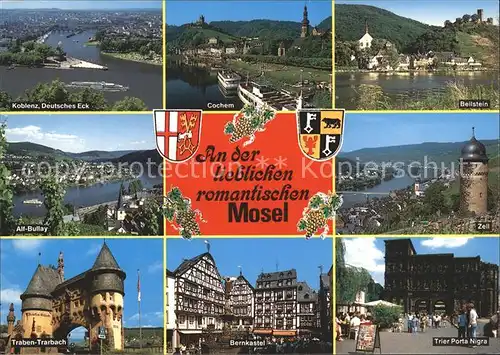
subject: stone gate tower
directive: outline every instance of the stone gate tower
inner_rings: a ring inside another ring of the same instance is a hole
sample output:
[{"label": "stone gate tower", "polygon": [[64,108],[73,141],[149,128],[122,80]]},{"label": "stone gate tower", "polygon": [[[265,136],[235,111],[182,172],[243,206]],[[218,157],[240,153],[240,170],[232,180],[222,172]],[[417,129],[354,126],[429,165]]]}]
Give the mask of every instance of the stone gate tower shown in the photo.
[{"label": "stone gate tower", "polygon": [[488,207],[488,159],[485,146],[475,138],[474,127],[472,137],[468,143],[462,148],[460,160],[460,209],[462,213],[472,212],[478,215],[487,213]]},{"label": "stone gate tower", "polygon": [[98,322],[93,324],[90,330],[90,339],[97,339],[99,326],[104,326],[107,331],[107,340],[111,349],[118,350],[123,350],[124,346],[123,321],[122,321],[124,301],[124,285],[125,273],[121,270],[111,252],[106,244],[104,244],[92,268],[87,275],[91,283],[90,294],[89,293],[92,319]]},{"label": "stone gate tower", "polygon": [[[22,307],[21,327],[14,329],[13,337],[32,338],[48,338],[65,339],[72,330],[78,327],[85,327],[89,333],[91,349],[95,350],[99,343],[98,336],[99,328],[103,327],[108,331],[104,343],[109,350],[124,350],[123,324],[122,320],[124,300],[124,281],[127,275],[120,268],[106,243],[104,243],[91,269],[87,270],[68,280],[64,280],[64,263],[63,254],[59,253],[58,266],[38,266],[24,293],[21,295]],[[37,349],[42,352],[53,353],[57,349]],[[21,348],[22,352],[29,350],[32,354],[35,349]]]}]

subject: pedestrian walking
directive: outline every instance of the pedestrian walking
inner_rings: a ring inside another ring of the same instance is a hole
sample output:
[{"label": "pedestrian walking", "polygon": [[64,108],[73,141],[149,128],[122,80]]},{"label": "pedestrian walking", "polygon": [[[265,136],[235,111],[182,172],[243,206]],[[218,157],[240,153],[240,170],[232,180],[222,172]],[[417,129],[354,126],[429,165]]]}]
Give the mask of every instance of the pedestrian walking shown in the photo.
[{"label": "pedestrian walking", "polygon": [[461,338],[465,338],[466,336],[466,332],[467,322],[466,315],[464,310],[461,310],[458,320],[458,337]]},{"label": "pedestrian walking", "polygon": [[[471,303],[470,306],[470,321],[469,326],[470,332],[469,337],[475,340],[477,337],[477,324],[478,316],[473,303]],[[473,345],[474,348],[477,346]]]},{"label": "pedestrian walking", "polygon": [[413,335],[416,335],[418,331],[419,323],[419,318],[415,315],[412,320],[412,329]]}]

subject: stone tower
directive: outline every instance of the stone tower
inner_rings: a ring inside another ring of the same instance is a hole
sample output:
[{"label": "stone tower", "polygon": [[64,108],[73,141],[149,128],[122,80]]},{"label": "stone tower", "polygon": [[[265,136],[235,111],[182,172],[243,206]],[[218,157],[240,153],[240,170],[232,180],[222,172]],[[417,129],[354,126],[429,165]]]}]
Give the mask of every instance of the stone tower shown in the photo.
[{"label": "stone tower", "polygon": [[58,268],[57,270],[60,278],[60,282],[64,282],[64,257],[62,251],[59,253],[58,262]]},{"label": "stone tower", "polygon": [[470,141],[465,144],[461,151],[460,164],[460,209],[462,213],[472,212],[478,215],[487,213],[488,177],[488,159],[485,146],[475,138],[474,129]]},{"label": "stone tower", "polygon": [[12,334],[14,330],[15,317],[14,310],[14,305],[12,302],[9,307],[9,312],[7,316],[7,326],[8,324],[7,333],[8,335],[12,335]]},{"label": "stone tower", "polygon": [[480,23],[482,23],[484,19],[483,18],[484,10],[482,9],[477,9],[478,21]]},{"label": "stone tower", "polygon": [[88,271],[87,276],[91,282],[90,293],[90,305],[93,322],[90,327],[90,339],[98,339],[99,327],[104,327],[107,331],[107,342],[110,350],[124,350],[123,322],[122,320],[124,301],[124,281],[126,276],[123,270],[121,270],[117,262],[106,243],[105,242],[92,268]]},{"label": "stone tower", "polygon": [[301,38],[305,38],[306,37],[309,35],[309,28],[308,11],[307,6],[304,6],[303,17],[301,29]]},{"label": "stone tower", "polygon": [[59,284],[59,276],[54,268],[38,265],[36,270],[29,283],[27,288],[21,296],[22,304],[22,327],[24,330],[23,338],[30,338],[35,335],[40,338],[42,335],[51,337],[53,333],[52,324],[52,312],[53,312],[51,291]]}]

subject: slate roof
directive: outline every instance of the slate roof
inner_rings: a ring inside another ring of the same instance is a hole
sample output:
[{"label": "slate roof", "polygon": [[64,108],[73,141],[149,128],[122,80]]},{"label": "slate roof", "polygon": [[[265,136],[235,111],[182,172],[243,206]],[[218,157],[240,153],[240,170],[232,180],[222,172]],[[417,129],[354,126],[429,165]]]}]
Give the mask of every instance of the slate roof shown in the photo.
[{"label": "slate roof", "polygon": [[104,243],[97,257],[91,270],[104,269],[120,269],[120,268],[117,262],[106,243]]},{"label": "slate roof", "polygon": [[324,289],[328,291],[330,290],[332,285],[330,283],[330,278],[328,274],[323,273],[323,274],[320,275],[321,279]]},{"label": "slate roof", "polygon": [[[312,289],[307,283],[308,282],[298,282],[297,285],[298,286],[297,291],[297,301],[300,302],[315,302],[318,300],[318,296],[317,292]],[[307,299],[306,295],[308,295]]]},{"label": "slate roof", "polygon": [[292,279],[292,284],[287,286],[297,286],[297,272],[294,268],[289,270],[280,271],[269,273],[262,273],[257,277],[257,282],[270,282],[270,288],[279,287],[283,287],[278,285],[278,281]]},{"label": "slate roof", "polygon": [[203,259],[204,255],[210,257],[213,261],[213,258],[211,254],[207,252],[204,253],[187,260],[185,260],[175,269],[173,273],[178,276],[182,274],[188,270],[192,267],[198,262]]},{"label": "slate roof", "polygon": [[27,287],[23,294],[20,296],[41,296],[50,297],[52,292],[58,285],[61,281],[60,277],[56,269],[49,267],[38,265],[38,266]]}]

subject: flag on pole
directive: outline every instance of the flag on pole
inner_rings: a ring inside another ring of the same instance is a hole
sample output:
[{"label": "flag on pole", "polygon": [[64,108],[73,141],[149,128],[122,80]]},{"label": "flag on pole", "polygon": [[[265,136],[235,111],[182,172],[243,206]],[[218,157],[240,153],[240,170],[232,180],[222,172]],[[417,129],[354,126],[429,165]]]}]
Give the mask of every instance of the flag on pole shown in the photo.
[{"label": "flag on pole", "polygon": [[140,280],[140,274],[139,270],[137,271],[138,275],[137,286],[138,298],[138,302],[141,302],[141,297]]}]

